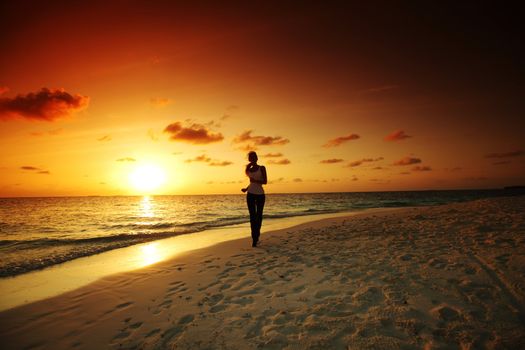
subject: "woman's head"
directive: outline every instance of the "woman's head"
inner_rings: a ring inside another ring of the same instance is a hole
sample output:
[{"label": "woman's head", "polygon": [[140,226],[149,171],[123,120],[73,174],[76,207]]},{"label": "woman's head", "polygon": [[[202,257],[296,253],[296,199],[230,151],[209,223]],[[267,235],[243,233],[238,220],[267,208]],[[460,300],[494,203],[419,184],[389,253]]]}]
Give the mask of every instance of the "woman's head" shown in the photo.
[{"label": "woman's head", "polygon": [[251,163],[256,163],[258,159],[257,155],[255,151],[252,151],[248,153],[248,159],[250,162]]}]

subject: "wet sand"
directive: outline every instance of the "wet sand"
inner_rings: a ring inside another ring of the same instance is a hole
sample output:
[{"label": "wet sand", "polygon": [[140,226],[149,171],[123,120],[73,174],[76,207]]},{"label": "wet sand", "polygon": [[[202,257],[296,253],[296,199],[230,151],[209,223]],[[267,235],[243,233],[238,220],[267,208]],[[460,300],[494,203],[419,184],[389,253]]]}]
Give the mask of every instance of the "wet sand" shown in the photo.
[{"label": "wet sand", "polygon": [[0,313],[0,340],[4,349],[39,348],[65,349],[142,348],[146,349],[185,348],[211,349],[300,348],[322,349],[519,348],[525,341],[525,197],[509,197],[432,207],[426,207],[327,219],[263,234],[260,248],[251,248],[251,238],[235,240],[180,255],[172,259],[136,271],[109,276],[74,291]]}]

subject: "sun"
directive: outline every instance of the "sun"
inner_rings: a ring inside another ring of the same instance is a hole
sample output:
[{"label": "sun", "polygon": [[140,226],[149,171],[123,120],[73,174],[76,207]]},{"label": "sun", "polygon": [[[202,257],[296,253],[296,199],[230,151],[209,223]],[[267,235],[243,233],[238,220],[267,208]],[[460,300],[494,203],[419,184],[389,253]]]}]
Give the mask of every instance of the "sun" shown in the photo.
[{"label": "sun", "polygon": [[135,168],[133,172],[129,174],[129,181],[132,186],[136,190],[143,192],[149,192],[157,189],[165,183],[166,177],[165,171],[161,168],[157,166],[147,164],[149,165],[142,165]]}]

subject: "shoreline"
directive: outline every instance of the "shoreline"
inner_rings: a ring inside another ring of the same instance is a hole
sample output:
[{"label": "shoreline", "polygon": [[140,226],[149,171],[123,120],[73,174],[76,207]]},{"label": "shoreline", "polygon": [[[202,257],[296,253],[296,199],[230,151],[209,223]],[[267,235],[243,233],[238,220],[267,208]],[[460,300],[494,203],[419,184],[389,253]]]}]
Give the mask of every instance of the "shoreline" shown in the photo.
[{"label": "shoreline", "polygon": [[[129,272],[175,258],[182,254],[230,241],[239,239],[250,238],[249,223],[243,223],[169,237],[136,244],[70,260],[14,276],[8,276],[0,278],[0,312],[16,307],[48,298],[80,288],[110,275]],[[410,207],[401,208],[372,208],[355,211],[293,216],[275,219],[267,219],[263,224],[262,238],[266,234],[303,224],[331,218],[361,215],[370,213],[406,209]]]},{"label": "shoreline", "polygon": [[260,248],[250,248],[250,237],[224,242],[181,254],[174,258],[133,271],[110,275],[81,288],[54,297],[0,312],[0,339],[7,349],[32,348],[76,349],[115,348],[161,349],[166,348],[279,348],[331,349],[392,348],[486,348],[491,349],[516,348],[525,343],[525,285],[525,197],[485,199],[439,206],[419,207],[320,220],[263,234]]}]

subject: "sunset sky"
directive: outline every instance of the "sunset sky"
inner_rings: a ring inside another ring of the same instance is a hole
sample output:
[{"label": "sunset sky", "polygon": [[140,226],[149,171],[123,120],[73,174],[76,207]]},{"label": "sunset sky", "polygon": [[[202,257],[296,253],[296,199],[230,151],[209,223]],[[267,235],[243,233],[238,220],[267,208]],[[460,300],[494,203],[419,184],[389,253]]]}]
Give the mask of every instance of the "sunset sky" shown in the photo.
[{"label": "sunset sky", "polygon": [[[481,5],[471,0],[443,7],[442,2],[371,2],[340,5],[316,2],[298,7],[291,2],[205,3],[189,5],[172,1],[129,1],[4,1],[0,7],[0,196],[126,195],[147,192],[159,194],[193,194],[238,193],[248,182],[243,173],[247,150],[256,150],[268,173],[267,193],[486,188],[525,184],[525,74],[520,12],[516,8]],[[148,176],[156,176],[157,188],[141,188]]]}]

